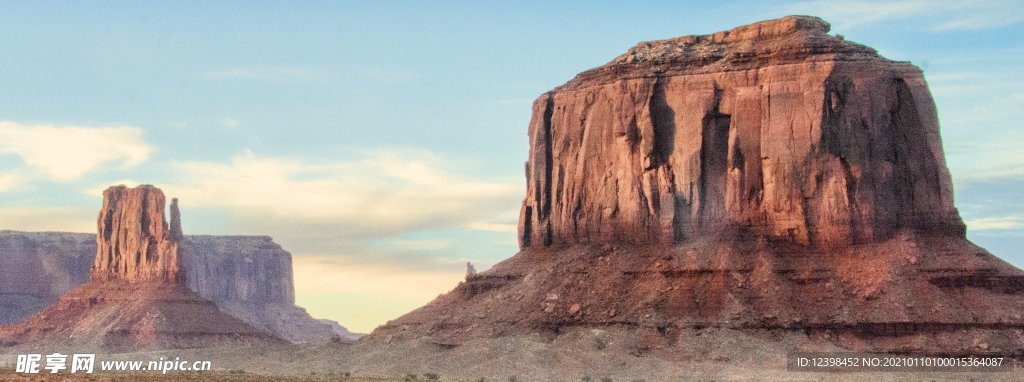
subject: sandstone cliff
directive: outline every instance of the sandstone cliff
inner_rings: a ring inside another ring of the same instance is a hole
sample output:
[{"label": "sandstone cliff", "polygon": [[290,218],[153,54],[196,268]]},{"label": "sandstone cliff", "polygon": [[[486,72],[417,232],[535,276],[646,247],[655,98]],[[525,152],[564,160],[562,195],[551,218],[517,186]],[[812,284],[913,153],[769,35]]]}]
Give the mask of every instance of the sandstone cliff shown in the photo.
[{"label": "sandstone cliff", "polygon": [[[224,311],[258,328],[294,343],[310,343],[327,342],[338,333],[334,328],[342,326],[330,320],[326,323],[314,318],[304,309],[296,305],[293,281],[292,256],[268,236],[217,236],[197,235],[187,237],[185,241],[186,254],[183,261],[187,266],[186,277],[189,288],[214,301]],[[360,335],[349,333],[342,338],[355,339]]]},{"label": "sandstone cliff", "polygon": [[164,214],[166,203],[163,193],[155,187],[146,184],[132,189],[122,185],[108,188],[103,194],[103,205],[98,218],[97,252],[92,274],[92,280],[112,280],[138,281],[161,280],[181,282],[185,279],[180,271],[179,243],[182,238],[179,213],[176,198],[171,203],[171,223],[170,228]]},{"label": "sandstone cliff", "polygon": [[641,43],[606,65],[585,72],[536,101],[529,130],[530,154],[526,167],[528,182],[520,223],[522,247],[581,242],[680,242],[731,224],[753,227],[756,232],[808,244],[839,246],[888,238],[902,228],[963,232],[963,226],[953,204],[951,183],[940,141],[936,111],[921,71],[910,63],[890,61],[877,55],[873,49],[828,35],[829,25],[816,17],[789,17],[704,36],[692,36]]},{"label": "sandstone cliff", "polygon": [[469,278],[448,294],[375,330],[368,338],[371,343],[426,339],[451,348],[486,338],[539,335],[563,346],[586,347],[610,341],[599,334],[617,330],[614,347],[638,355],[655,351],[680,352],[704,333],[745,333],[762,339],[792,336],[861,351],[961,354],[1024,354],[1024,273],[967,241],[953,199],[940,139],[936,111],[921,71],[909,63],[887,60],[870,48],[828,34],[829,24],[815,17],[791,16],[712,34],[641,43],[608,64],[585,72],[536,100],[529,128],[530,152],[526,166],[527,188],[519,224],[521,251],[513,257]]}]

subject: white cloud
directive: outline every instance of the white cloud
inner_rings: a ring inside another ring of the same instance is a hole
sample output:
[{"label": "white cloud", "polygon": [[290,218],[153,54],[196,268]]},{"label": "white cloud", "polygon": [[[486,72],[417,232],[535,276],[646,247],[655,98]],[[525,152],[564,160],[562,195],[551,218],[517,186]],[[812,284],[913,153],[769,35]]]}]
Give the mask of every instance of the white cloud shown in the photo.
[{"label": "white cloud", "polygon": [[480,231],[502,233],[516,233],[518,228],[518,223],[504,223],[482,222],[472,222],[463,227],[465,228]]},{"label": "white cloud", "polygon": [[180,198],[184,208],[206,208],[228,210],[240,230],[255,233],[275,233],[280,236],[297,237],[327,237],[345,239],[365,239],[430,228],[455,228],[479,221],[489,221],[517,209],[522,192],[519,180],[475,180],[450,172],[451,162],[428,152],[404,150],[363,151],[356,159],[340,161],[321,161],[299,158],[265,157],[248,152],[227,162],[182,162],[173,164],[175,182],[164,186],[167,194]]},{"label": "white cloud", "polygon": [[19,187],[23,185],[25,181],[23,176],[19,172],[15,171],[13,171],[6,173],[0,173],[0,192],[10,191]]},{"label": "white cloud", "polygon": [[1000,64],[1005,60],[989,60],[994,68],[987,71],[955,70],[941,70],[954,65],[941,64],[939,69],[928,73],[927,78],[939,112],[943,142],[946,149],[946,158],[953,177],[958,183],[1024,176],[1024,154],[1018,145],[1024,138],[1024,98],[1014,96],[1024,85],[1013,69],[1003,69]]},{"label": "white cloud", "polygon": [[392,240],[385,244],[385,246],[405,251],[428,251],[446,249],[452,245],[453,241],[448,239],[420,239],[416,240]]},{"label": "white cloud", "polygon": [[276,79],[297,80],[305,80],[317,78],[319,76],[317,72],[308,68],[294,67],[237,67],[221,70],[211,71],[206,73],[207,77],[218,79],[237,79],[260,80]]},{"label": "white cloud", "polygon": [[788,14],[808,14],[822,17],[831,22],[840,30],[851,29],[882,21],[928,17],[931,30],[978,29],[998,27],[1009,25],[1024,21],[1023,10],[1019,1],[1009,0],[992,0],[972,1],[950,0],[855,0],[851,1],[831,0],[811,0],[784,5],[779,8],[780,12]]},{"label": "white cloud", "polygon": [[987,217],[967,220],[965,223],[969,230],[1011,230],[1024,228],[1024,216],[1020,215],[1011,215],[1009,216]]},{"label": "white cloud", "polygon": [[48,124],[30,125],[0,120],[0,154],[11,154],[19,156],[29,170],[40,173],[50,179],[64,182],[77,179],[105,164],[115,163],[124,168],[134,167],[146,161],[154,149],[144,141],[142,129],[135,127],[94,127]]},{"label": "white cloud", "polygon": [[95,211],[79,208],[20,207],[12,207],[8,208],[0,208],[0,229],[7,229],[27,231],[53,231],[84,232],[88,233],[96,231]]}]

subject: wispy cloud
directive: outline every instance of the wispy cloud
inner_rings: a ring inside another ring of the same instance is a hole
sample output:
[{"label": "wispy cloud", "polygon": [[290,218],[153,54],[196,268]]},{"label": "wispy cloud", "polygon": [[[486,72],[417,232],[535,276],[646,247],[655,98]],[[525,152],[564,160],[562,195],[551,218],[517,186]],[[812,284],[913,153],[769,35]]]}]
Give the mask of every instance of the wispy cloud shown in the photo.
[{"label": "wispy cloud", "polygon": [[95,211],[81,208],[31,207],[9,207],[0,209],[0,229],[7,229],[29,231],[54,231],[83,232],[87,233],[96,231]]},{"label": "wispy cloud", "polygon": [[517,180],[476,180],[459,175],[447,169],[451,165],[445,159],[429,152],[405,150],[377,150],[363,152],[352,160],[333,161],[261,156],[249,152],[235,157],[230,162],[181,162],[173,164],[174,180],[164,188],[193,207],[225,209],[238,218],[237,223],[249,229],[286,228],[300,232],[322,232],[331,236],[364,238],[423,228],[458,227],[472,222],[484,220],[517,207],[521,189]]},{"label": "wispy cloud", "polygon": [[[949,166],[954,179],[958,183],[1016,177],[1024,177],[1024,155],[1018,146],[1024,139],[1024,98],[1015,96],[1024,85],[1024,81],[1015,73],[1017,68],[1003,68],[1002,61],[989,61],[990,70],[957,70],[958,66],[949,64],[938,64],[936,70],[927,72],[927,78],[939,111],[942,133]],[[954,70],[942,70],[950,67]]]},{"label": "wispy cloud", "polygon": [[235,79],[258,80],[307,80],[314,79],[319,77],[319,73],[309,68],[295,67],[236,67],[220,70],[215,70],[206,73],[207,77],[218,79]]},{"label": "wispy cloud", "polygon": [[67,125],[40,124],[36,125],[5,121],[0,121],[0,154],[10,154],[19,156],[27,169],[35,173],[40,173],[49,179],[63,182],[75,180],[105,164],[114,163],[124,168],[132,168],[146,161],[155,149],[144,141],[142,129],[135,127],[94,127]]},{"label": "wispy cloud", "polygon": [[452,245],[453,241],[449,239],[421,239],[415,240],[399,239],[389,241],[386,245],[390,247],[406,251],[434,251],[448,248]]},{"label": "wispy cloud", "polygon": [[1024,215],[1009,215],[1007,216],[1003,216],[987,217],[967,220],[965,223],[969,230],[1009,230],[1024,229]]},{"label": "wispy cloud", "polygon": [[[517,179],[467,177],[458,171],[464,163],[425,151],[400,149],[379,149],[357,152],[347,159],[317,160],[308,158],[263,156],[248,152],[223,162],[178,162],[171,165],[170,182],[161,186],[168,195],[180,198],[185,226],[189,225],[189,210],[200,210],[226,217],[226,232],[271,235],[297,256],[321,255],[352,260],[356,264],[397,264],[410,270],[438,269],[461,269],[453,262],[452,244],[464,236],[460,231],[473,235],[487,235],[494,226],[481,226],[480,222],[507,222],[509,216],[517,213],[521,196],[521,182]],[[495,256],[487,250],[476,251],[481,256]],[[503,233],[509,233],[507,227],[500,227]]]},{"label": "wispy cloud", "polygon": [[464,227],[468,229],[488,232],[505,233],[516,233],[518,228],[517,223],[504,223],[482,222],[472,222]]},{"label": "wispy cloud", "polygon": [[949,0],[858,0],[851,1],[833,0],[810,0],[781,6],[778,10],[788,14],[809,14],[823,17],[836,25],[838,29],[851,29],[883,21],[925,18],[930,30],[981,29],[1006,26],[1024,21],[1024,9],[1021,2],[1010,0],[987,0],[971,1]]},{"label": "wispy cloud", "polygon": [[25,182],[24,176],[17,171],[10,171],[5,173],[0,173],[0,192],[4,192],[13,190],[22,186]]}]

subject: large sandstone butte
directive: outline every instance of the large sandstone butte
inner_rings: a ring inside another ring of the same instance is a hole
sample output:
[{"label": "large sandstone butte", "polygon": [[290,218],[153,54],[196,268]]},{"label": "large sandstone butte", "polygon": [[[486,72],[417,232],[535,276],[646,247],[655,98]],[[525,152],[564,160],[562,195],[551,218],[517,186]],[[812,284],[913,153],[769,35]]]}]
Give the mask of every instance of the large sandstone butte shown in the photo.
[{"label": "large sandstone butte", "polygon": [[473,277],[429,304],[377,329],[368,340],[388,342],[425,337],[450,347],[485,338],[541,334],[555,339],[615,329],[629,334],[620,338],[636,355],[656,349],[682,349],[701,333],[742,332],[764,338],[798,334],[816,342],[858,351],[1021,354],[1024,349],[1024,273],[965,240],[965,228],[953,204],[950,176],[945,164],[935,107],[920,69],[909,63],[884,59],[872,49],[829,34],[829,23],[815,17],[791,16],[712,34],[640,43],[606,65],[587,71],[536,100],[529,129],[530,153],[526,166],[527,188],[519,222],[520,253]]},{"label": "large sandstone butte", "polygon": [[0,328],[0,346],[14,346],[52,350],[62,349],[119,351],[216,346],[227,343],[269,343],[280,342],[275,337],[219,310],[217,304],[186,288],[179,255],[180,245],[183,237],[176,202],[172,201],[170,226],[165,218],[165,199],[162,191],[152,186],[144,185],[132,189],[122,186],[111,187],[104,192],[103,207],[99,213],[96,254],[90,281],[68,292],[57,303],[17,324]]}]

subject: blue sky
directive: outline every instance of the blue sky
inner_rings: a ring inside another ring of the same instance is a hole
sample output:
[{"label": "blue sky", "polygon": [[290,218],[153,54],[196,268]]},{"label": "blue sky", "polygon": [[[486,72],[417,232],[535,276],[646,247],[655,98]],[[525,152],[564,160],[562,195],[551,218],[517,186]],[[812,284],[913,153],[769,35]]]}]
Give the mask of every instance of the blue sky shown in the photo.
[{"label": "blue sky", "polygon": [[153,183],[181,199],[185,230],[192,233],[272,235],[295,255],[298,301],[315,314],[364,331],[426,302],[457,284],[467,259],[484,268],[515,253],[515,223],[524,187],[522,169],[527,150],[526,130],[532,99],[586,69],[602,65],[639,41],[713,32],[788,14],[814,14],[833,23],[833,32],[874,47],[891,59],[908,60],[923,68],[936,100],[958,204],[973,240],[1018,266],[1024,265],[1024,203],[1017,193],[1024,188],[1024,43],[1024,6],[1015,1],[858,1],[778,2],[516,2],[228,2],[183,4],[130,2],[2,2],[0,10],[0,229],[93,231],[102,188],[117,183]]}]

